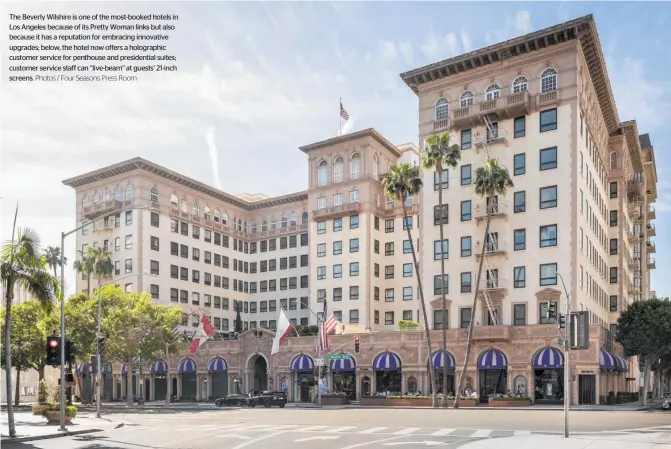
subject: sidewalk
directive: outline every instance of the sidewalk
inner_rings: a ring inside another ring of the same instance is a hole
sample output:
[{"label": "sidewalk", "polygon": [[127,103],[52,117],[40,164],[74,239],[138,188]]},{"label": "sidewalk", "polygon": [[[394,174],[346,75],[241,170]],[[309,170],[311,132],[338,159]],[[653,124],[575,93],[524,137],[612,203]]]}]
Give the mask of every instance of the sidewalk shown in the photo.
[{"label": "sidewalk", "polygon": [[[612,412],[623,411],[645,411],[653,409],[651,406],[643,406],[639,404],[623,404],[619,405],[587,405],[571,406],[570,412],[591,411],[608,411]],[[526,407],[488,407],[486,405],[475,407],[465,407],[459,408],[465,410],[499,410],[508,411],[512,410],[519,411],[563,411],[563,405],[552,406],[544,405],[534,405]],[[388,408],[401,409],[432,409],[435,407],[419,407],[389,406],[373,406],[353,405],[345,405],[327,406],[321,407],[327,409],[384,409]],[[315,403],[297,403],[288,403],[286,407],[305,408],[319,408]],[[451,406],[450,410],[454,410]]]},{"label": "sidewalk", "polygon": [[9,438],[8,433],[8,424],[7,415],[4,411],[0,417],[0,429],[1,439],[4,444],[11,442],[22,442],[40,439],[56,438],[70,435],[74,435],[111,430],[124,423],[118,420],[114,420],[104,417],[99,419],[95,418],[95,413],[80,412],[70,425],[66,425],[67,431],[63,432],[59,431],[59,424],[53,425],[47,424],[46,419],[40,415],[34,415],[29,411],[16,411],[14,416],[17,436],[14,438]]},{"label": "sidewalk", "polygon": [[532,436],[493,438],[480,440],[462,445],[461,448],[476,449],[536,449],[541,446],[544,449],[671,449],[671,444],[662,442],[644,441],[637,441],[630,439],[625,436],[613,438],[587,437],[573,437],[566,439],[561,436],[539,435],[530,435]]}]

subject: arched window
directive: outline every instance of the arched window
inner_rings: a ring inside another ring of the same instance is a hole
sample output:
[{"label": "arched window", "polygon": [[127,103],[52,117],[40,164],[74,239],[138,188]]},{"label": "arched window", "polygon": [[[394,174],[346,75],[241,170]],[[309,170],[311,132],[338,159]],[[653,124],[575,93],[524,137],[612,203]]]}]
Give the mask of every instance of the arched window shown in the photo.
[{"label": "arched window", "polygon": [[123,201],[123,195],[121,187],[117,186],[114,193],[114,197],[115,201]]},{"label": "arched window", "polygon": [[213,214],[214,218],[214,222],[217,223],[221,222],[220,221],[220,213],[218,209],[216,207]]},{"label": "arched window", "polygon": [[126,201],[132,201],[133,199],[133,186],[134,185],[130,184],[126,187]]},{"label": "arched window", "polygon": [[614,150],[610,155],[610,169],[612,170],[617,169],[617,154]]},{"label": "arched window", "polygon": [[462,94],[460,98],[460,107],[466,107],[474,104],[474,96],[472,92],[471,91],[467,91],[463,93]]},{"label": "arched window", "polygon": [[353,153],[351,157],[350,166],[350,178],[352,179],[356,179],[360,178],[361,174],[361,161],[360,154],[358,153]]},{"label": "arched window", "polygon": [[302,216],[301,221],[302,225],[307,225],[308,223],[309,218],[308,211],[307,213],[306,211],[302,213]]},{"label": "arched window", "polygon": [[181,212],[188,213],[188,207],[186,199],[182,199],[180,203],[180,208]]},{"label": "arched window", "polygon": [[297,214],[294,212],[293,214],[292,212],[289,218],[290,224],[290,226],[296,226],[297,224]]},{"label": "arched window", "polygon": [[514,93],[526,92],[528,89],[528,80],[526,76],[520,76],[516,77],[512,84],[513,92]]},{"label": "arched window", "polygon": [[229,219],[228,214],[224,212],[223,214],[222,212],[221,219],[222,224],[224,227],[228,227],[228,223]]},{"label": "arched window", "polygon": [[501,88],[499,84],[495,83],[487,87],[485,94],[486,100],[493,100],[499,98],[500,98]]},{"label": "arched window", "polygon": [[245,220],[243,223],[243,229],[242,229],[244,233],[248,233],[248,222]]},{"label": "arched window", "polygon": [[177,196],[173,193],[170,198],[171,205],[173,209],[177,209],[178,207],[178,200]]},{"label": "arched window", "polygon": [[557,89],[557,71],[553,68],[546,68],[542,73],[540,78],[541,88],[541,93],[544,93],[554,91]]},{"label": "arched window", "polygon": [[449,114],[448,100],[444,98],[439,98],[435,104],[435,119],[436,121],[448,118]]},{"label": "arched window", "polygon": [[96,191],[93,196],[93,204],[96,205],[100,203],[100,196]]},{"label": "arched window", "polygon": [[211,220],[211,209],[207,206],[205,206],[204,211],[204,219],[207,220]]},{"label": "arched window", "polygon": [[344,180],[344,162],[343,158],[339,156],[334,160],[333,173],[333,181],[334,183],[341,182]]},{"label": "arched window", "polygon": [[86,195],[85,195],[82,200],[82,206],[85,208],[89,207],[89,197]]},{"label": "arched window", "polygon": [[273,216],[270,221],[270,230],[272,231],[276,230],[276,221]]},{"label": "arched window", "polygon": [[192,208],[192,215],[195,217],[200,217],[200,208],[198,204],[199,203],[194,202]]},{"label": "arched window", "polygon": [[288,224],[288,221],[286,216],[284,215],[282,215],[281,220],[281,228],[286,228]]},{"label": "arched window", "polygon": [[377,180],[378,179],[379,169],[379,159],[377,154],[376,153],[373,157],[373,163],[372,172],[373,178]]},{"label": "arched window", "polygon": [[257,223],[255,222],[251,222],[250,227],[252,235],[257,233]]},{"label": "arched window", "polygon": [[103,200],[105,203],[110,202],[112,198],[111,196],[111,192],[109,189],[105,189],[107,190],[104,193]]},{"label": "arched window", "polygon": [[322,160],[318,165],[318,186],[326,186],[328,182],[328,166],[326,161]]},{"label": "arched window", "polygon": [[159,196],[158,191],[156,187],[152,187],[152,188],[150,191],[150,201],[156,203],[159,201]]},{"label": "arched window", "polygon": [[261,232],[266,232],[268,229],[268,223],[266,219],[263,219],[261,225]]}]

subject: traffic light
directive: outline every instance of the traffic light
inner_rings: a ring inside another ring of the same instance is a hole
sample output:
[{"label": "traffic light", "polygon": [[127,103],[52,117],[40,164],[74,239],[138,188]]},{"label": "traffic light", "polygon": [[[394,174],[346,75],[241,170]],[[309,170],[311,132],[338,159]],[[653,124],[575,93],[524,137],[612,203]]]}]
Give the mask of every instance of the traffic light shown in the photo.
[{"label": "traffic light", "polygon": [[354,338],[355,346],[355,352],[358,353],[360,352],[360,341],[358,336]]},{"label": "traffic light", "polygon": [[66,339],[65,346],[65,363],[73,364],[76,363],[76,350],[74,345],[71,341],[67,340]]},{"label": "traffic light", "polygon": [[557,315],[557,303],[555,302],[550,302],[549,306],[548,307],[547,318],[550,319],[556,319]]},{"label": "traffic light", "polygon": [[314,374],[317,378],[319,375],[319,366],[316,366],[315,364],[314,369]]},{"label": "traffic light", "polygon": [[47,365],[57,366],[61,364],[61,337],[57,336],[47,336]]},{"label": "traffic light", "polygon": [[105,343],[105,337],[101,337],[99,338],[98,339],[98,353],[102,355],[104,353]]},{"label": "traffic light", "polygon": [[567,316],[564,314],[560,314],[558,324],[559,328],[564,329],[566,328],[566,320]]}]

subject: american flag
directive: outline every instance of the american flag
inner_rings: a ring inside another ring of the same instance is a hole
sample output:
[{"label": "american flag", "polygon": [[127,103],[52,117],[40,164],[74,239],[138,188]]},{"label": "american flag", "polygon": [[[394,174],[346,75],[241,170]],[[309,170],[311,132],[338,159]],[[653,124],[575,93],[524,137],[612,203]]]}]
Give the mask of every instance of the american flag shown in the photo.
[{"label": "american flag", "polygon": [[319,329],[317,347],[317,353],[321,353],[327,349],[329,345],[329,341],[328,337],[331,332],[335,329],[338,323],[333,314],[329,314],[327,304],[325,299],[324,301],[324,309],[323,314],[320,318],[318,323]]},{"label": "american flag", "polygon": [[340,115],[345,121],[349,120],[349,116],[347,112],[344,108],[342,104],[342,101],[340,101]]}]

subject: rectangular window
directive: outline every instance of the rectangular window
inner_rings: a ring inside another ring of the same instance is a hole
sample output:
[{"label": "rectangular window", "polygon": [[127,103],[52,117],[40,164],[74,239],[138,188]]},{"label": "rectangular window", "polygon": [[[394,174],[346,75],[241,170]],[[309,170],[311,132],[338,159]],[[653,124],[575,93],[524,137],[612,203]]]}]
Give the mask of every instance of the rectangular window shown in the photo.
[{"label": "rectangular window", "polygon": [[434,225],[447,224],[449,223],[449,204],[445,204],[441,206],[434,206]]},{"label": "rectangular window", "polygon": [[449,187],[449,173],[446,169],[442,174],[442,179],[440,182],[438,172],[434,171],[434,191],[437,191],[439,188],[446,189]]},{"label": "rectangular window", "polygon": [[514,213],[522,213],[526,211],[526,205],[525,207],[526,197],[526,192],[524,191],[519,191],[514,193]]},{"label": "rectangular window", "polygon": [[394,316],[394,312],[385,312],[385,325],[394,325],[395,321]]},{"label": "rectangular window", "polygon": [[525,174],[525,162],[526,160],[525,153],[514,154],[514,175],[516,176]]},{"label": "rectangular window", "polygon": [[461,293],[470,293],[472,290],[472,273],[470,272],[462,272],[460,276],[461,285],[460,288]]},{"label": "rectangular window", "polygon": [[552,315],[550,311],[550,306],[552,305],[554,309],[558,313],[557,301],[550,301],[544,302],[539,303],[539,324],[552,324],[556,323],[556,316]]},{"label": "rectangular window", "polygon": [[434,240],[434,260],[449,259],[449,239],[444,239],[441,246],[440,240]]},{"label": "rectangular window", "polygon": [[392,219],[388,219],[390,220],[385,220],[385,233],[393,233],[394,231],[394,220]]},{"label": "rectangular window", "polygon": [[[442,309],[437,309],[439,310],[434,310],[433,317],[433,322],[434,320],[433,326],[434,330],[437,330],[445,328],[446,329],[448,328],[447,321],[448,320],[443,318],[443,313]],[[448,312],[446,309],[445,314],[445,318],[447,318],[448,314]]]},{"label": "rectangular window", "polygon": [[317,223],[317,234],[324,234],[326,231],[326,222],[324,221],[320,221],[318,222]]},{"label": "rectangular window", "polygon": [[551,225],[540,226],[540,248],[547,247],[552,247],[557,246],[557,224]]},{"label": "rectangular window", "polygon": [[318,280],[322,280],[326,278],[326,267],[324,266],[322,266],[317,268],[317,278]]},{"label": "rectangular window", "polygon": [[553,109],[545,110],[540,112],[540,133],[555,130],[557,129],[557,108]]},{"label": "rectangular window", "polygon": [[539,268],[540,285],[543,286],[553,285],[557,285],[557,263],[549,263],[547,264],[541,264]]},{"label": "rectangular window", "polygon": [[522,326],[526,325],[526,304],[515,304],[513,310],[513,326]]},{"label": "rectangular window", "polygon": [[341,278],[342,276],[342,266],[341,264],[337,264],[333,266],[333,277],[336,278]]},{"label": "rectangular window", "polygon": [[514,119],[514,138],[518,138],[525,137],[525,116],[521,116]]},{"label": "rectangular window", "polygon": [[445,290],[445,294],[449,294],[449,275],[445,274],[444,278],[439,275],[434,275],[434,295],[442,295],[443,289]]},{"label": "rectangular window", "polygon": [[518,229],[514,230],[514,251],[518,251],[527,249],[526,248],[526,230],[524,229]]},{"label": "rectangular window", "polygon": [[461,257],[470,257],[472,254],[471,236],[468,237],[461,237]]},{"label": "rectangular window", "polygon": [[609,308],[610,312],[617,312],[618,310],[618,297],[615,295],[611,295],[609,298]]},{"label": "rectangular window", "polygon": [[471,200],[461,201],[461,221],[469,221],[472,219],[471,210]]},{"label": "rectangular window", "polygon": [[354,309],[349,311],[349,320],[350,324],[355,324],[359,323],[359,313],[358,309]]},{"label": "rectangular window", "polygon": [[615,284],[618,283],[618,267],[610,267],[609,271],[610,277],[609,275],[609,280],[611,284]]},{"label": "rectangular window", "polygon": [[393,256],[394,254],[394,242],[389,242],[385,243],[385,256]]},{"label": "rectangular window", "polygon": [[333,230],[334,232],[338,232],[342,231],[342,218],[337,218],[333,220]]},{"label": "rectangular window", "polygon": [[472,145],[472,133],[470,129],[466,129],[461,131],[461,149],[464,150],[470,149]]},{"label": "rectangular window", "polygon": [[403,300],[405,301],[409,301],[413,299],[413,288],[411,287],[403,287]]},{"label": "rectangular window", "polygon": [[542,187],[539,194],[540,200],[540,209],[554,208],[557,207],[557,185],[554,186]]},{"label": "rectangular window", "polygon": [[610,182],[609,187],[610,198],[613,199],[617,198],[618,196],[618,183],[616,182]]},{"label": "rectangular window", "polygon": [[385,302],[394,302],[394,289],[392,288],[387,288],[389,289],[385,289]]},{"label": "rectangular window", "polygon": [[468,165],[462,165],[460,169],[461,175],[460,174],[461,182],[461,186],[470,185],[472,182],[472,168],[471,164],[466,164]]},{"label": "rectangular window", "polygon": [[318,244],[317,249],[317,257],[325,257],[326,255],[326,244],[324,243],[320,243],[322,244]]},{"label": "rectangular window", "polygon": [[540,165],[539,170],[542,171],[557,168],[557,147],[551,147],[553,148],[540,149]]},{"label": "rectangular window", "polygon": [[618,212],[617,210],[613,210],[609,212],[609,221],[610,227],[614,227],[618,226]]},{"label": "rectangular window", "polygon": [[354,239],[350,239],[350,244],[349,242],[350,249],[350,253],[354,253],[359,251],[359,239],[357,238],[352,238]]},{"label": "rectangular window", "polygon": [[358,276],[359,274],[359,262],[351,262],[350,265],[350,276]]},{"label": "rectangular window", "polygon": [[159,227],[159,214],[155,212],[151,212],[150,218],[151,226],[155,227]]},{"label": "rectangular window", "polygon": [[159,238],[157,237],[151,236],[150,243],[151,250],[159,251]]},{"label": "rectangular window", "polygon": [[359,215],[354,215],[350,216],[350,229],[355,229],[359,228]]},{"label": "rectangular window", "polygon": [[359,286],[350,286],[349,289],[349,299],[352,300],[358,300],[359,298]]},{"label": "rectangular window", "polygon": [[470,307],[460,308],[460,328],[467,328],[470,326],[471,320],[471,309]]},{"label": "rectangular window", "polygon": [[412,263],[404,263],[403,266],[403,277],[412,277],[413,273],[413,267]]},{"label": "rectangular window", "polygon": [[159,262],[157,261],[151,260],[150,263],[150,273],[153,275],[159,275]]},{"label": "rectangular window", "polygon": [[520,266],[518,267],[514,267],[514,288],[524,288],[525,286],[526,271],[524,266]]},{"label": "rectangular window", "polygon": [[333,255],[338,255],[342,254],[342,241],[334,241],[333,244]]},{"label": "rectangular window", "polygon": [[393,279],[394,277],[394,266],[392,265],[387,265],[389,266],[385,266],[385,279]]},{"label": "rectangular window", "polygon": [[610,239],[610,255],[617,255],[618,253],[618,240],[616,239]]}]

